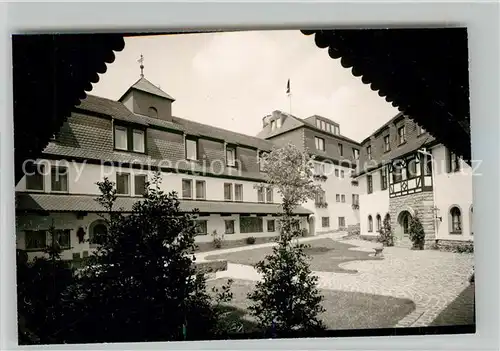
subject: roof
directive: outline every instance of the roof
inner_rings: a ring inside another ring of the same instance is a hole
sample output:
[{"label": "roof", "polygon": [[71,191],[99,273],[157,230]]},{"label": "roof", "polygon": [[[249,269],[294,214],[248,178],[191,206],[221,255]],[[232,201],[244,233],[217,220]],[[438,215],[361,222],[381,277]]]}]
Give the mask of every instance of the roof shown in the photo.
[{"label": "roof", "polygon": [[378,134],[388,127],[389,125],[399,118],[403,116],[405,116],[401,112],[392,118],[387,122],[381,126],[379,127],[361,142],[361,144],[365,144],[366,142],[370,141],[372,135],[373,136],[374,136]]},{"label": "roof", "polygon": [[370,88],[406,115],[414,120],[442,142],[448,148],[470,164],[471,152],[470,121],[469,79],[468,35],[467,28],[437,28],[349,29],[327,30],[302,30],[304,35],[315,35],[314,39],[318,47],[326,50],[332,59],[339,59],[343,67],[352,70],[353,76],[360,77],[364,84],[370,84]]},{"label": "roof", "polygon": [[[305,127],[310,128],[319,132],[327,134],[333,137],[353,143],[359,145],[359,142],[341,135],[332,134],[318,128],[316,126],[312,121],[308,120],[310,118],[318,116],[318,117],[327,119],[328,118],[316,115],[303,119],[288,113],[277,110],[275,113],[278,113],[285,117],[282,123],[281,128],[276,129],[273,131],[269,128],[265,128],[258,133],[257,137],[265,139],[270,139],[278,135],[280,135],[290,131],[301,127]],[[332,123],[337,124],[337,123],[332,121]]]},{"label": "roof", "polygon": [[108,115],[116,119],[140,124],[152,127],[160,127],[172,129],[201,136],[205,136],[222,140],[231,143],[243,146],[249,146],[253,148],[265,150],[271,150],[274,145],[272,142],[260,138],[239,133],[216,127],[196,122],[178,117],[173,117],[172,122],[167,121],[142,115],[135,114],[130,111],[120,102],[92,95],[88,95],[86,99],[81,101],[81,104],[77,107],[80,109],[102,114]]},{"label": "roof", "polygon": [[70,115],[73,108],[78,101],[86,96],[86,91],[91,91],[93,83],[99,82],[99,74],[106,72],[107,65],[113,62],[115,58],[114,52],[121,51],[125,45],[123,36],[118,34],[38,34],[34,35],[12,35],[13,84],[13,96],[15,165],[14,166],[16,183],[24,176],[22,165],[26,159],[35,159],[39,157],[53,135]]},{"label": "roof", "polygon": [[127,95],[129,91],[134,89],[171,100],[171,101],[175,101],[175,99],[165,92],[158,87],[153,84],[145,78],[141,77],[138,81],[131,86],[122,96],[119,100],[120,101]]},{"label": "roof", "polygon": [[433,144],[437,142],[437,141],[434,137],[430,135],[424,138],[417,138],[411,139],[405,144],[384,154],[380,160],[376,160],[376,164],[371,165],[363,169],[357,169],[355,173],[353,173],[353,177],[357,177],[370,172],[374,170],[399,158],[403,157],[412,153],[424,146],[428,146]]},{"label": "roof", "polygon": [[[16,193],[17,204],[16,209],[20,211],[38,211],[61,212],[104,212],[104,208],[96,201],[97,195],[82,195],[23,193]],[[190,212],[197,208],[200,213],[249,214],[277,214],[281,213],[280,204],[246,203],[242,202],[199,201],[189,200],[180,200],[180,208],[181,212]],[[141,198],[127,197],[117,197],[115,204],[115,210],[118,212],[131,212],[134,203],[141,200]],[[313,212],[301,206],[295,209],[294,214],[306,215],[314,213]]]}]

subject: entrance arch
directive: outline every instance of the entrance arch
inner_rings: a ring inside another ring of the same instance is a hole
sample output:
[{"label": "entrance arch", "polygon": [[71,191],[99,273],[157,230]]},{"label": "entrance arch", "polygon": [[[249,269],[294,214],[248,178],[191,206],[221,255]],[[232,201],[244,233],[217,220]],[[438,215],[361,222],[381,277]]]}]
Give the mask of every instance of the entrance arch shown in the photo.
[{"label": "entrance arch", "polygon": [[412,215],[408,210],[404,210],[399,213],[399,214],[397,218],[397,224],[396,235],[400,238],[404,237],[409,235],[410,223],[411,223]]}]

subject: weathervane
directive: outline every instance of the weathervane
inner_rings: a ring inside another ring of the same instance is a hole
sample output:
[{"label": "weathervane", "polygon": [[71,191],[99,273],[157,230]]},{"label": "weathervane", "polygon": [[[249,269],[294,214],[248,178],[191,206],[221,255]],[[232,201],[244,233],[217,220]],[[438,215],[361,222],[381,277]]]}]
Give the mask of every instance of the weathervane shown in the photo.
[{"label": "weathervane", "polygon": [[144,62],[144,58],[142,54],[141,53],[140,57],[137,62],[140,63],[141,75],[140,75],[142,79],[144,76],[143,71],[144,67],[143,62]]}]

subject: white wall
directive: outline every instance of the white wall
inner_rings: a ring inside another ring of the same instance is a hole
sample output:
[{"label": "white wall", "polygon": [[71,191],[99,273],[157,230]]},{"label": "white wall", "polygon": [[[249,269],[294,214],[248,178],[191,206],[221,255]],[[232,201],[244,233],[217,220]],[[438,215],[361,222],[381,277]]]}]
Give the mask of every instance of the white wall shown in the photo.
[{"label": "white wall", "polygon": [[[442,218],[442,222],[438,222],[438,228],[437,239],[446,240],[472,240],[470,217],[470,209],[473,200],[472,185],[472,168],[461,160],[461,171],[455,172],[447,173],[446,147],[440,145],[432,149],[432,153],[434,158],[435,179],[434,183],[435,189],[435,201],[434,205],[439,209],[437,216]],[[462,216],[462,234],[450,234],[449,228],[451,227],[449,215],[449,211],[453,205],[460,208]]]},{"label": "white wall", "polygon": [[[323,163],[325,168],[326,181],[316,181],[316,184],[320,185],[325,192],[326,200],[328,204],[328,208],[317,208],[314,201],[309,201],[302,206],[314,212],[316,233],[327,232],[334,230],[339,229],[338,222],[338,217],[345,217],[345,226],[359,224],[358,212],[352,209],[352,194],[360,194],[360,187],[355,187],[351,185],[350,168],[343,167],[327,163]],[[322,217],[329,217],[330,227],[326,228],[322,228]],[[340,202],[336,202],[336,194],[345,195],[345,203]],[[335,169],[339,169],[339,176],[335,177]],[[341,178],[341,170],[344,170],[344,178]]]},{"label": "white wall", "polygon": [[[359,212],[360,220],[360,235],[378,235],[377,231],[377,223],[376,218],[377,214],[380,214],[382,221],[387,213],[389,213],[389,194],[388,189],[384,190],[381,190],[380,170],[377,170],[371,173],[367,173],[372,175],[373,192],[370,194],[367,193],[367,176],[363,175],[358,178],[360,194],[360,208]],[[368,232],[368,216],[371,215],[373,220],[373,232]]]},{"label": "white wall", "polygon": [[[155,173],[138,169],[124,168],[76,162],[68,162],[60,161],[60,165],[68,166],[68,194],[99,194],[98,186],[95,183],[104,179],[104,177],[108,177],[111,181],[116,182],[116,172],[130,173],[130,189],[134,196],[134,175],[141,174],[145,174],[151,176]],[[181,199],[182,195],[182,179],[193,179],[193,198],[195,195],[195,180],[204,180],[206,183],[206,200],[224,201],[224,183],[233,183],[233,200],[234,198],[234,184],[243,184],[243,202],[258,202],[257,191],[254,186],[260,182],[257,182],[227,178],[218,178],[206,176],[196,176],[178,173],[170,173],[162,172],[162,180],[160,188],[165,192],[176,191]],[[44,192],[51,192],[51,184],[50,167],[47,165],[44,186]],[[16,191],[26,191],[25,177],[23,177],[16,187]],[[273,195],[273,202],[277,203],[281,202],[281,196],[274,188]],[[57,161],[51,160],[43,160],[44,164],[51,165],[55,165]]]}]

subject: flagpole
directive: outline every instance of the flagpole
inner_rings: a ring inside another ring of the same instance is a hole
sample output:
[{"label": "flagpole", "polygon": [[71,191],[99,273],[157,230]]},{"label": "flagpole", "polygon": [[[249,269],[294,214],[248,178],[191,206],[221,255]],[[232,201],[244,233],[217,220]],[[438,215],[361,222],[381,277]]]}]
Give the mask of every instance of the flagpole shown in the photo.
[{"label": "flagpole", "polygon": [[289,102],[289,113],[291,116],[292,112],[292,94],[290,93],[288,94]]}]

